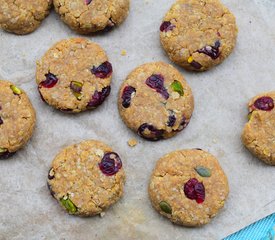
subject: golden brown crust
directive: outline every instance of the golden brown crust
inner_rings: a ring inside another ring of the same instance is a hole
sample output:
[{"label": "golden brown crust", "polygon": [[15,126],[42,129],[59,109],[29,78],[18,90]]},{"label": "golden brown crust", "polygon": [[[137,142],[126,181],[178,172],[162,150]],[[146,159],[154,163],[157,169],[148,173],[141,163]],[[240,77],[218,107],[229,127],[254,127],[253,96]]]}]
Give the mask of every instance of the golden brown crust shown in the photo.
[{"label": "golden brown crust", "polygon": [[[148,189],[150,198],[153,206],[158,212],[168,218],[173,222],[180,225],[197,227],[206,224],[213,218],[224,205],[224,203],[228,195],[229,189],[227,178],[215,157],[209,153],[201,150],[197,150],[184,150],[172,152],[161,158],[157,163],[152,175]],[[205,199],[203,203],[199,204],[194,200],[187,198],[184,192],[184,184],[194,177],[199,181],[203,183],[205,188]],[[195,170],[195,168],[201,166],[211,169],[211,177],[201,177]],[[171,214],[165,213],[160,207],[160,202],[166,201],[171,206]]]},{"label": "golden brown crust", "polygon": [[61,15],[61,19],[71,28],[76,31],[82,34],[87,34],[105,29],[107,27],[111,27],[114,25],[120,25],[124,21],[128,14],[129,10],[130,0],[94,0],[87,4],[86,5],[85,0],[77,0],[73,1],[67,0],[54,0],[54,4],[56,12]]},{"label": "golden brown crust", "polygon": [[[237,28],[234,15],[218,0],[177,0],[165,16],[163,21],[168,21],[174,26],[172,30],[159,32],[162,45],[172,61],[178,64],[188,70],[199,71],[204,71],[214,66],[219,64],[227,57],[228,57],[234,48],[237,36]],[[207,46],[214,46],[218,40],[220,45],[219,49],[220,55],[215,60],[203,53],[197,51]],[[190,63],[193,61],[199,63],[202,67],[195,67]]]},{"label": "golden brown crust", "polygon": [[32,32],[38,28],[41,23],[48,15],[50,9],[52,5],[52,0],[15,0],[17,1],[11,0],[0,0],[0,27],[8,32],[12,32],[18,34],[27,34]]},{"label": "golden brown crust", "polygon": [[108,176],[102,173],[99,167],[99,164],[105,153],[113,152],[110,147],[101,142],[93,140],[89,140],[65,148],[56,156],[52,163],[51,170],[49,174],[51,179],[48,179],[48,183],[53,195],[59,202],[65,195],[69,198],[77,208],[77,212],[71,212],[71,214],[82,216],[91,216],[99,214],[103,211],[108,208],[120,199],[123,193],[123,189],[125,180],[125,175],[123,167],[113,176]]},{"label": "golden brown crust", "polygon": [[275,128],[274,130],[275,122],[275,111],[274,107],[271,111],[266,111],[260,110],[254,107],[254,104],[256,100],[262,97],[271,97],[275,101],[275,92],[273,91],[264,93],[263,93],[251,99],[248,105],[249,110],[250,114],[250,120],[246,124],[243,131],[242,135],[242,139],[243,143],[249,151],[261,160],[270,165],[275,165]]},{"label": "golden brown crust", "polygon": [[36,116],[35,111],[28,97],[24,91],[20,89],[21,93],[17,95],[12,91],[11,86],[14,86],[14,84],[8,81],[0,80],[0,115],[2,124],[0,124],[0,149],[7,149],[10,153],[15,152],[26,144],[31,137],[33,133],[36,121]]}]

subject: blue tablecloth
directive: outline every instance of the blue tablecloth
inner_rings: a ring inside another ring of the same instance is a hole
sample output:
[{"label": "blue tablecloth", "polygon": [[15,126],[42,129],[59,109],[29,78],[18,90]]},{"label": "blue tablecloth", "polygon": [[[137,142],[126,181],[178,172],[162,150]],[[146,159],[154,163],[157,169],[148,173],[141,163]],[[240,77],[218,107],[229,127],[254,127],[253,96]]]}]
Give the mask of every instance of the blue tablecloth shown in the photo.
[{"label": "blue tablecloth", "polygon": [[275,213],[267,217],[252,224],[236,233],[233,234],[223,239],[224,240],[275,240],[275,230],[274,232],[275,224]]}]

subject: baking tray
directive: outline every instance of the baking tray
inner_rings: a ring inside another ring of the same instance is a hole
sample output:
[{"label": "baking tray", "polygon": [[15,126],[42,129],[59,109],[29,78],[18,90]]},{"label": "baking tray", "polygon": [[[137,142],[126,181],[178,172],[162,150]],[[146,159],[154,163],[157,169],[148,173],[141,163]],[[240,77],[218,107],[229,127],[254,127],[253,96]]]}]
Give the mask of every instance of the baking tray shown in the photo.
[{"label": "baking tray", "polygon": [[[0,162],[1,173],[0,178],[1,193],[0,198],[0,239],[96,239],[185,239],[220,239],[261,218],[275,211],[274,167],[268,166],[256,159],[243,147],[240,139],[241,131],[247,119],[247,103],[250,98],[259,93],[275,89],[275,69],[274,65],[275,55],[275,0],[223,0],[236,16],[239,29],[238,42],[233,54],[221,65],[205,73],[191,73],[177,67],[184,75],[192,88],[195,99],[195,109],[193,117],[187,129],[171,139],[153,143],[140,139],[124,125],[119,116],[116,103],[119,86],[131,70],[143,63],[160,60],[170,62],[160,46],[158,30],[163,17],[174,0],[132,0],[130,15],[122,26],[106,34],[86,37],[96,42],[106,50],[113,65],[114,71],[111,94],[107,101],[97,110],[76,115],[70,115],[58,112],[41,101],[35,82],[35,62],[56,42],[64,38],[79,36],[64,25],[53,11],[36,32],[26,36],[18,36],[0,31],[0,78],[13,81],[28,93],[37,112],[37,126],[33,137],[26,147],[9,160]],[[229,179],[230,187],[230,194],[224,209],[210,224],[200,228],[185,228],[174,225],[157,213],[151,206],[147,192],[148,180],[157,160],[168,152],[185,148],[201,148],[209,151],[218,158]],[[96,139],[101,140],[112,146],[120,155],[123,161],[127,176],[125,194],[121,201],[108,210],[103,218],[98,217],[86,218],[73,217],[65,213],[51,196],[46,186],[47,173],[52,159],[65,146],[79,142],[84,139]],[[134,148],[130,148],[126,141],[135,136],[140,143]],[[127,56],[120,56],[123,49],[127,51]]]}]

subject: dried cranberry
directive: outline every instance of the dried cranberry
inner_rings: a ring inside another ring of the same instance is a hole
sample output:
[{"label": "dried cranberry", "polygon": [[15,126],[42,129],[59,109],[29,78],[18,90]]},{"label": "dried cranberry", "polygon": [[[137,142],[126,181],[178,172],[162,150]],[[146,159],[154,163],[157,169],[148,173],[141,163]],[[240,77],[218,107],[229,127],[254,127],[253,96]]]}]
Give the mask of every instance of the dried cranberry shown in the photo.
[{"label": "dried cranberry", "polygon": [[199,63],[193,60],[190,64],[190,65],[196,69],[201,69],[202,67],[203,66]]},{"label": "dried cranberry", "polygon": [[48,172],[48,179],[50,180],[54,179],[55,175],[54,177],[54,171],[52,167]]},{"label": "dried cranberry", "polygon": [[213,59],[215,60],[216,59],[220,56],[220,53],[219,49],[220,45],[221,45],[219,40],[217,41],[216,41],[214,46],[210,46],[208,45],[197,51],[200,53],[202,53],[207,55]]},{"label": "dried cranberry", "polygon": [[132,96],[132,94],[136,92],[136,89],[134,87],[130,86],[126,86],[123,91],[122,96],[122,105],[125,109],[126,108],[130,107]]},{"label": "dried cranberry", "polygon": [[50,88],[54,87],[57,84],[58,80],[58,79],[54,74],[50,73],[46,74],[45,73],[46,80],[43,81],[38,85],[46,88]]},{"label": "dried cranberry", "polygon": [[85,4],[88,5],[93,1],[91,0],[84,0]]},{"label": "dried cranberry", "polygon": [[271,97],[265,96],[263,97],[262,97],[258,99],[254,102],[254,105],[257,109],[265,111],[271,111],[274,107],[274,101]]},{"label": "dried cranberry", "polygon": [[189,123],[189,120],[186,119],[185,116],[183,116],[178,129],[177,131],[181,131],[187,127]]},{"label": "dried cranberry", "polygon": [[185,182],[184,188],[184,192],[187,198],[191,199],[192,200],[196,200],[196,202],[200,204],[204,202],[205,198],[205,189],[203,183],[198,181],[196,178],[191,178],[186,184]]},{"label": "dried cranberry", "polygon": [[[138,130],[138,134],[142,137],[148,140],[155,141],[159,140],[163,138],[164,130],[160,130],[156,128],[153,125],[145,123],[141,125]],[[146,129],[148,132],[149,133],[145,133]]]},{"label": "dried cranberry", "polygon": [[87,108],[95,108],[102,104],[107,97],[109,96],[111,89],[111,87],[109,86],[105,87],[104,87],[101,92],[98,92],[97,89],[92,97],[92,98],[89,102],[87,106]]},{"label": "dried cranberry", "polygon": [[155,90],[159,93],[167,100],[169,98],[169,94],[164,86],[164,77],[160,74],[153,74],[153,75],[149,77],[146,81],[146,85]]},{"label": "dried cranberry", "polygon": [[111,176],[116,174],[121,168],[122,167],[122,163],[120,158],[118,154],[114,152],[109,152],[104,155],[100,163],[99,162],[99,167],[103,174],[108,175],[106,176]]},{"label": "dried cranberry", "polygon": [[4,123],[1,117],[0,118],[0,125],[2,125]]},{"label": "dried cranberry", "polygon": [[167,124],[168,127],[173,127],[174,126],[176,121],[176,117],[173,111],[170,110],[169,112],[169,116]]},{"label": "dried cranberry", "polygon": [[38,91],[41,98],[43,102],[46,102],[40,90],[40,88],[42,87],[38,86]]},{"label": "dried cranberry", "polygon": [[110,62],[107,61],[103,63],[99,66],[98,67],[94,66],[93,67],[91,71],[96,77],[104,79],[105,78],[107,78],[111,76],[112,72],[112,66]]},{"label": "dried cranberry", "polygon": [[0,158],[1,160],[6,159],[14,155],[16,153],[14,152],[5,151],[5,152],[0,153]]},{"label": "dried cranberry", "polygon": [[52,196],[53,198],[55,194],[55,193],[52,189],[52,187],[47,181],[47,186]]},{"label": "dried cranberry", "polygon": [[174,26],[170,21],[165,21],[161,24],[160,29],[161,32],[166,32],[171,31],[175,28],[175,24]]}]

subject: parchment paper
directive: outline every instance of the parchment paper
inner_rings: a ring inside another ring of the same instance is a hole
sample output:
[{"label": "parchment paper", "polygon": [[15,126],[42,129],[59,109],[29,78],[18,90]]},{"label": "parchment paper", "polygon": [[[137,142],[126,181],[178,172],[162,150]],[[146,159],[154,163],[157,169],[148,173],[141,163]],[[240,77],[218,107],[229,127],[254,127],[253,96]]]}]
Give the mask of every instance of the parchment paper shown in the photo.
[{"label": "parchment paper", "polygon": [[[0,239],[36,239],[121,239],[125,240],[144,239],[199,239],[220,239],[254,221],[274,212],[275,206],[274,167],[267,166],[252,156],[241,144],[240,135],[247,118],[246,104],[250,98],[259,93],[275,89],[275,0],[223,0],[236,16],[239,29],[238,44],[233,54],[223,64],[208,72],[202,73],[189,73],[178,67],[192,87],[195,98],[195,111],[190,124],[186,130],[172,139],[153,143],[140,139],[125,126],[119,116],[116,103],[118,88],[129,72],[142,63],[159,60],[170,62],[160,46],[158,29],[162,18],[174,0],[132,0],[130,16],[122,26],[107,34],[87,37],[106,49],[114,68],[112,92],[109,98],[98,110],[73,116],[58,112],[42,102],[37,91],[35,81],[35,61],[41,58],[45,51],[57,41],[65,38],[78,36],[62,23],[54,10],[35,33],[22,37],[0,31],[0,79],[11,80],[27,91],[37,112],[37,126],[33,137],[27,146],[10,160],[0,162]],[[202,148],[217,156],[229,179],[231,192],[225,207],[217,217],[208,225],[198,229],[193,229],[176,226],[160,216],[151,206],[147,192],[148,180],[157,160],[166,153],[182,148]],[[123,161],[127,176],[124,198],[106,212],[105,217],[82,218],[70,216],[64,212],[50,194],[46,186],[47,172],[54,156],[65,146],[78,142],[84,139],[96,139],[101,140],[112,146],[120,155]],[[135,136],[140,143],[134,148],[129,148],[126,141]],[[120,54],[122,49],[127,50],[127,57]]]}]

